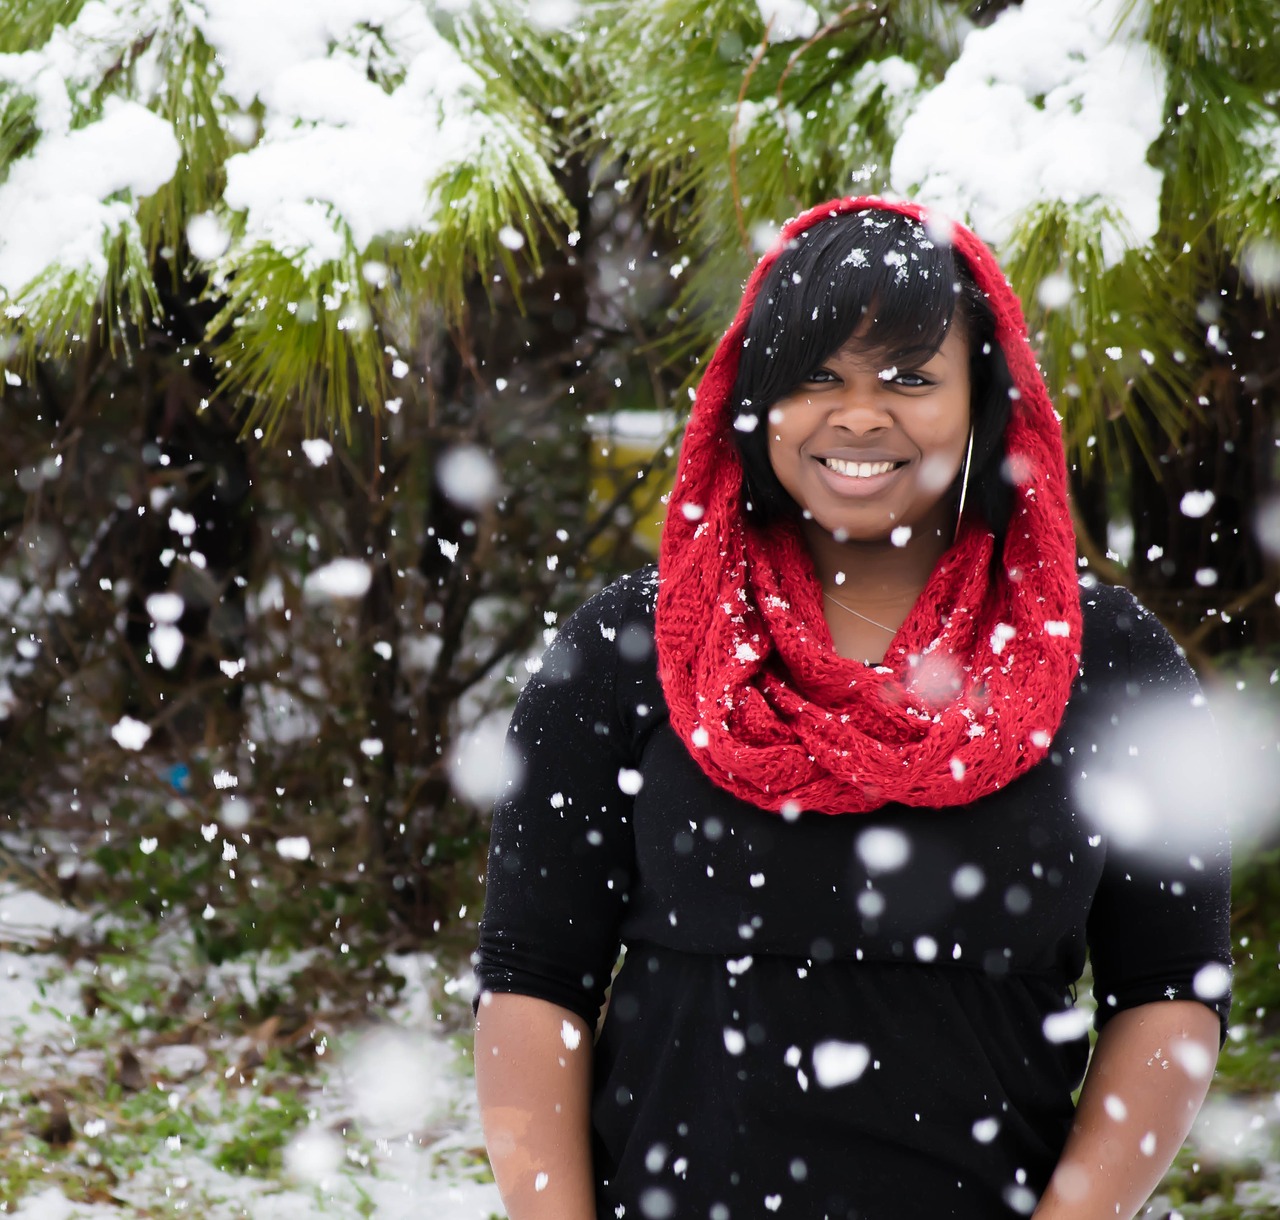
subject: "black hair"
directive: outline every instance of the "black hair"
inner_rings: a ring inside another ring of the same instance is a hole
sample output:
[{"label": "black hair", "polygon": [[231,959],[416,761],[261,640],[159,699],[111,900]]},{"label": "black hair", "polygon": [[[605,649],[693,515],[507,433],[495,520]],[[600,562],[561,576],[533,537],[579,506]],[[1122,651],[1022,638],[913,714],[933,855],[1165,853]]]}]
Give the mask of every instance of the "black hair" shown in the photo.
[{"label": "black hair", "polygon": [[843,347],[864,321],[870,326],[860,340],[861,349],[894,364],[936,353],[959,315],[969,343],[970,405],[974,436],[966,510],[975,509],[1001,540],[1012,510],[1012,489],[1004,471],[1004,434],[1016,389],[995,334],[995,315],[965,261],[948,242],[931,238],[923,223],[895,212],[867,210],[827,217],[797,235],[772,266],[760,288],[747,324],[735,383],[728,404],[728,425],[745,472],[744,497],[748,519],[760,527],[799,511],[775,475],[769,458],[767,420],[772,405],[798,388],[822,363]]}]

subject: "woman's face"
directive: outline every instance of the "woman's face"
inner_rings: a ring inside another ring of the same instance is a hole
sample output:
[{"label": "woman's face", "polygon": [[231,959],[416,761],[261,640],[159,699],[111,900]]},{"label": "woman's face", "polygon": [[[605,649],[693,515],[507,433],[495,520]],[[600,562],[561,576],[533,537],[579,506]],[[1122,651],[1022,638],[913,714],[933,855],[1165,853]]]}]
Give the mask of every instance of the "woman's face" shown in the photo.
[{"label": "woman's face", "polygon": [[[910,526],[913,533],[934,529],[951,530],[954,508],[947,494],[963,463],[970,427],[969,343],[958,318],[940,348],[931,355],[889,366],[884,359],[858,350],[857,336],[822,364],[792,393],[777,402],[769,413],[769,456],[775,474],[790,496],[820,527],[840,540],[871,542],[886,540],[897,527]],[[901,534],[893,540],[901,546],[907,540]]]}]

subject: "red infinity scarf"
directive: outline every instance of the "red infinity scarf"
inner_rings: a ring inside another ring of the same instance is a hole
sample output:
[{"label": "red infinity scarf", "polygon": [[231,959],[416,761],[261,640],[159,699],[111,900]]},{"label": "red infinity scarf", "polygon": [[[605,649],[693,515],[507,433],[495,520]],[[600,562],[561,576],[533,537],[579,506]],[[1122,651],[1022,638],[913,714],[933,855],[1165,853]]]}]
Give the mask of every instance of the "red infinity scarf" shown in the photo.
[{"label": "red infinity scarf", "polygon": [[737,317],[720,343],[703,377],[686,433],[660,546],[656,630],[659,673],[674,728],[713,783],[763,809],[783,812],[866,813],[892,802],[926,807],[963,806],[1006,785],[1044,758],[1063,716],[1079,660],[1081,617],[1060,427],[1029,345],[1021,307],[990,251],[973,233],[956,224],[952,239],[994,311],[1000,343],[1021,397],[1014,402],[1004,447],[1017,478],[1015,506],[999,563],[992,564],[994,538],[979,521],[966,520],[885,654],[881,667],[838,656],[823,614],[821,588],[799,526],[791,521],[762,531],[744,522],[740,509],[743,471],[729,436],[729,403],[747,318],[769,268],[793,236],[829,215],[875,207],[924,220],[922,206],[863,197],[831,201],[792,219],[749,279]]}]

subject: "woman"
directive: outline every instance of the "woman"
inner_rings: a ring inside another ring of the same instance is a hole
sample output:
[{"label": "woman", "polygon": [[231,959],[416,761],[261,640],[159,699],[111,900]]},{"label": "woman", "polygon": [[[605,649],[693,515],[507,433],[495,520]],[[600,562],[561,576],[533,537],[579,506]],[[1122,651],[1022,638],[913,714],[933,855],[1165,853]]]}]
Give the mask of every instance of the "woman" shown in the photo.
[{"label": "woman", "polygon": [[[476,1074],[490,1157],[512,1220],[966,1217],[1132,1217],[1171,1162],[1206,1091],[1228,1011],[1228,855],[1212,811],[1199,810],[1188,834],[1157,841],[1114,815],[1138,803],[1149,780],[1135,734],[1157,699],[1177,723],[1205,716],[1190,672],[1164,630],[1124,592],[1077,580],[1059,427],[1027,343],[1020,307],[987,249],[966,229],[931,220],[916,206],[855,198],[821,206],[792,221],[759,266],[700,386],[670,502],[658,566],[613,583],[570,618],[519,701],[508,740],[515,775],[496,809],[480,950]],[[1072,1004],[1089,946],[1100,1034],[1078,1102],[1089,1042]],[[626,948],[597,1041],[596,1024],[620,947]]]}]

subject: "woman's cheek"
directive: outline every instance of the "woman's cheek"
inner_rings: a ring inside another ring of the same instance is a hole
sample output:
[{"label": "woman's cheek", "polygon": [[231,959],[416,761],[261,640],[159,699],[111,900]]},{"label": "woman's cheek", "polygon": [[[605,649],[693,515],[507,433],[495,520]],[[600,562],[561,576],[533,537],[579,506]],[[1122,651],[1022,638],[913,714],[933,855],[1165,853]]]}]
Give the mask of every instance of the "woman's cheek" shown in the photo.
[{"label": "woman's cheek", "polygon": [[927,456],[921,461],[919,480],[920,488],[929,493],[941,494],[948,488],[958,473],[959,467],[948,455],[935,453]]}]

